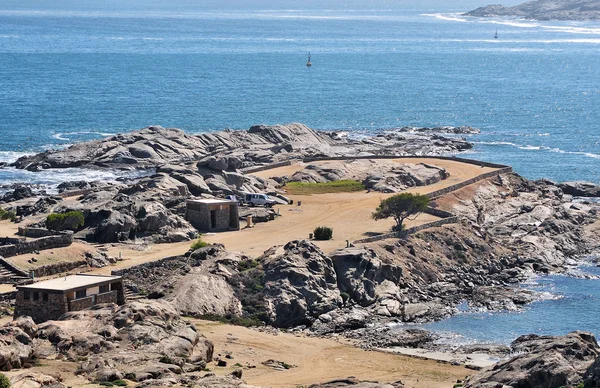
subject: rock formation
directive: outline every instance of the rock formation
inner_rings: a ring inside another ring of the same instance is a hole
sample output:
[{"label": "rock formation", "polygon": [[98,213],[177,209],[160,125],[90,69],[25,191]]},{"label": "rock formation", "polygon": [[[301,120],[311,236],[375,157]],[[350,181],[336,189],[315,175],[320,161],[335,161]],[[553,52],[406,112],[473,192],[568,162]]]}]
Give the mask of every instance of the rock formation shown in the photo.
[{"label": "rock formation", "polygon": [[147,301],[143,302],[131,302],[122,306],[110,305],[98,305],[91,309],[68,313],[56,321],[48,321],[36,326],[29,318],[21,318],[0,328],[3,343],[0,349],[0,369],[5,370],[27,366],[32,358],[41,359],[48,357],[62,358],[79,364],[78,372],[93,381],[113,381],[126,377],[132,380],[141,381],[172,376],[186,372],[204,369],[206,362],[212,360],[213,345],[197,332],[194,326],[184,322],[177,311],[167,301]]},{"label": "rock formation", "polygon": [[596,387],[598,382],[595,375],[596,361],[600,352],[596,339],[592,334],[581,332],[574,332],[560,337],[548,336],[527,335],[517,338],[511,345],[512,350],[519,355],[505,361],[501,361],[490,368],[468,379],[465,384],[464,388],[487,387],[542,387],[553,388],[581,386],[588,387]]},{"label": "rock formation", "polygon": [[535,0],[511,7],[505,7],[499,4],[489,5],[466,13],[467,16],[486,17],[506,16],[517,17],[524,19],[547,20],[600,20],[600,1],[594,0]]}]

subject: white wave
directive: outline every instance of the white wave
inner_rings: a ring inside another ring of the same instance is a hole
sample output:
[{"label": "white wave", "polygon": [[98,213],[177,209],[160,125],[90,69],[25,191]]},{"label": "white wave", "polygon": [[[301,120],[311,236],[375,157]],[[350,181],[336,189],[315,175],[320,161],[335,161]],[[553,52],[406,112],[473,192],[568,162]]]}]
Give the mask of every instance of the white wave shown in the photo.
[{"label": "white wave", "polygon": [[588,152],[580,151],[571,151],[563,150],[559,148],[553,148],[546,146],[521,145],[510,142],[500,141],[474,141],[473,144],[492,145],[503,145],[515,147],[524,150],[538,150],[551,152],[556,153],[564,154],[581,155],[587,157],[596,159],[600,159],[600,154],[596,154]]},{"label": "white wave", "polygon": [[556,32],[562,32],[576,34],[585,34],[600,35],[600,28],[581,27],[559,26],[546,26],[542,25],[539,27],[546,29]]},{"label": "white wave", "polygon": [[11,163],[15,161],[19,158],[25,156],[34,154],[31,152],[27,152],[7,151],[0,151],[0,162]]},{"label": "white wave", "polygon": [[0,35],[0,38],[5,39],[17,39],[21,37],[17,35],[16,35]]},{"label": "white wave", "polygon": [[165,39],[161,38],[149,37],[144,37],[141,39],[149,41],[161,41]]},{"label": "white wave", "polygon": [[80,168],[50,169],[37,172],[32,172],[25,170],[11,168],[0,169],[3,184],[22,183],[27,183],[41,185],[49,189],[53,189],[62,182],[78,180],[112,182],[116,182],[118,178],[129,177],[133,178],[151,175],[154,171],[153,170],[139,171],[101,170],[96,170]]},{"label": "white wave", "polygon": [[479,23],[494,24],[504,25],[508,26],[522,28],[533,28],[540,27],[540,24],[528,22],[524,22],[505,20],[480,20]]},{"label": "white wave", "polygon": [[420,16],[434,17],[435,18],[441,20],[451,21],[462,22],[468,22],[470,21],[465,18],[461,17],[458,16],[462,14],[458,14],[454,13],[452,14],[435,13],[431,14],[421,14]]},{"label": "white wave", "polygon": [[539,133],[536,135],[541,136],[550,136],[550,133]]},{"label": "white wave", "polygon": [[65,134],[61,133],[56,133],[58,134],[53,134],[52,137],[58,140],[69,141],[70,139],[63,136]]}]

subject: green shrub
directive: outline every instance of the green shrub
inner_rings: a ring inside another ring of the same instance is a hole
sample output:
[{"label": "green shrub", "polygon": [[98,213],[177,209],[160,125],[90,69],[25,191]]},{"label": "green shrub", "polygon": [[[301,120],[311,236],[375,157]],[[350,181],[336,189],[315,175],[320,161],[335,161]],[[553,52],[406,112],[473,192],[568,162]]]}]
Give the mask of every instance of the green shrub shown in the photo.
[{"label": "green shrub", "polygon": [[16,220],[16,213],[12,211],[8,211],[4,209],[0,208],[0,220],[9,220],[13,222]]},{"label": "green shrub", "polygon": [[344,306],[350,298],[350,296],[349,294],[345,292],[341,292],[340,295],[342,299]]},{"label": "green shrub", "polygon": [[125,381],[120,379],[112,382],[116,386],[121,386],[123,387],[128,385],[129,384]]},{"label": "green shrub", "polygon": [[9,388],[11,385],[10,381],[7,376],[1,373],[0,374],[0,388]]},{"label": "green shrub", "polygon": [[137,377],[135,373],[133,372],[129,372],[124,375],[124,378],[128,380],[136,381]]},{"label": "green shrub", "polygon": [[115,385],[111,382],[99,382],[98,385],[108,387],[112,387]]},{"label": "green shrub", "polygon": [[241,271],[245,271],[254,268],[256,268],[259,264],[257,260],[249,259],[247,260],[243,260],[239,262],[238,263],[238,269],[241,273]]},{"label": "green shrub", "polygon": [[211,245],[200,238],[198,238],[191,246],[191,250],[195,250],[206,247],[206,246]]},{"label": "green shrub", "polygon": [[68,230],[75,231],[79,229],[83,226],[85,222],[85,218],[82,212],[78,211],[71,211],[64,213],[53,213],[49,215],[46,219],[46,225],[48,229],[60,231],[61,230]]},{"label": "green shrub", "polygon": [[333,235],[333,229],[329,227],[323,227],[325,226],[321,227],[318,227],[314,229],[314,236],[315,240],[328,240],[332,239]]}]

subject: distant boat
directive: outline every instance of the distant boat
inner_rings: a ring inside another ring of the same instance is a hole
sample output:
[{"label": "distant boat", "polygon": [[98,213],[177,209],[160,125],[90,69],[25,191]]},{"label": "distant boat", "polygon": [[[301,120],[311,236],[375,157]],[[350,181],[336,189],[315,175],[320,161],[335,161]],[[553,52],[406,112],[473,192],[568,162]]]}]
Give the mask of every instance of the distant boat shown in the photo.
[{"label": "distant boat", "polygon": [[311,56],[309,51],[308,56],[308,57],[306,65],[307,67],[311,67],[312,65],[311,60]]},{"label": "distant boat", "polygon": [[494,39],[498,39],[498,35],[497,28],[494,36]]}]

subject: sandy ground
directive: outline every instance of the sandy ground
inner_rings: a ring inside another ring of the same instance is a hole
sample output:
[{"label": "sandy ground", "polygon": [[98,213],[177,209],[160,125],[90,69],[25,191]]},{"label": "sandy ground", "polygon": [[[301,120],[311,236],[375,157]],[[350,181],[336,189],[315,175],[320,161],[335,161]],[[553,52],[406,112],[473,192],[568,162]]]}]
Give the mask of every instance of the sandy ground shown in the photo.
[{"label": "sandy ground", "polygon": [[[86,243],[78,241],[74,241],[69,247],[57,248],[41,251],[39,254],[31,253],[14,256],[5,259],[5,260],[26,271],[43,266],[57,263],[79,261],[83,260],[85,253],[95,251],[94,247]],[[36,258],[37,262],[32,263],[27,262],[32,258]]]},{"label": "sandy ground", "polygon": [[[463,366],[454,366],[444,363],[377,351],[366,351],[335,340],[306,337],[283,333],[275,335],[237,326],[233,326],[212,322],[194,320],[200,332],[215,344],[215,356],[230,353],[233,359],[227,360],[228,366],[224,368],[217,367],[212,362],[208,367],[217,374],[223,375],[231,372],[237,363],[243,366],[243,378],[247,383],[264,387],[283,388],[293,388],[353,376],[361,380],[374,380],[382,382],[393,382],[401,380],[407,388],[451,388],[456,381],[474,373]],[[260,364],[270,359],[285,362],[296,367],[280,371]],[[252,365],[257,367],[249,370],[246,365]]]}]

